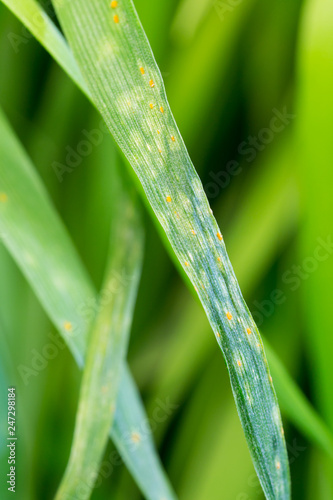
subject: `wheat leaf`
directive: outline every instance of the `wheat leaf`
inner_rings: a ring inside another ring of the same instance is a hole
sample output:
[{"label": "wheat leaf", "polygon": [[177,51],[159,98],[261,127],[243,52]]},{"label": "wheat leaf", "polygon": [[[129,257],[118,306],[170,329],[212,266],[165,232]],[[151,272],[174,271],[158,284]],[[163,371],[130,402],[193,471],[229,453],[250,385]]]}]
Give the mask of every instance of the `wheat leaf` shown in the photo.
[{"label": "wheat leaf", "polygon": [[[83,500],[90,497],[93,481],[97,475],[101,458],[107,442],[108,432],[112,425],[123,364],[125,360],[129,334],[142,263],[143,245],[142,223],[138,214],[137,207],[118,186],[117,196],[113,200],[115,207],[112,226],[108,267],[102,290],[98,313],[90,333],[85,366],[81,385],[79,406],[76,418],[75,432],[69,461],[65,474],[56,496],[57,500],[69,498],[79,498]],[[82,486],[86,481],[87,487],[81,490]],[[92,477],[92,483],[85,480]]]},{"label": "wheat leaf", "polygon": [[174,120],[166,98],[163,82],[146,37],[131,1],[110,2],[103,0],[74,0],[70,2],[54,0],[54,5],[65,33],[95,102],[113,135],[125,154],[139,178],[148,199],[186,273],[195,287],[225,358],[237,407],[258,476],[268,499],[290,499],[289,468],[279,408],[259,333],[241,294],[218,226],[211,212],[200,181],[195,171]]},{"label": "wheat leaf", "polygon": [[[50,202],[49,198],[23,149],[10,128],[2,113],[0,113],[0,232],[4,243],[29,282],[47,313],[70,348],[79,366],[83,366],[87,345],[87,338],[90,324],[84,311],[91,311],[91,302],[95,303],[96,293],[85,271],[66,231]],[[147,419],[134,383],[126,366],[121,380],[113,425],[110,435],[120,451],[125,462],[146,497],[151,500],[161,497],[170,500],[175,498],[159,462],[151,437],[151,433],[147,431]],[[142,433],[143,428],[145,431],[143,440],[133,442],[132,435]],[[20,374],[26,382],[29,374],[21,370]]]}]

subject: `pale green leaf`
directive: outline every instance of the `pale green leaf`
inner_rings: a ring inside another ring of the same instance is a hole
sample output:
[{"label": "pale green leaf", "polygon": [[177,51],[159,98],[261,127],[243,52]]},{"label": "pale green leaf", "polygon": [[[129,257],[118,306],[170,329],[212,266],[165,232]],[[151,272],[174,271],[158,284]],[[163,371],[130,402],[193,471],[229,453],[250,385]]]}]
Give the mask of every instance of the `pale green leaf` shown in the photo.
[{"label": "pale green leaf", "polygon": [[[331,354],[333,347],[333,338],[328,327],[331,320],[331,294],[322,292],[330,289],[333,275],[332,221],[330,215],[333,206],[332,197],[333,173],[332,169],[333,153],[332,145],[333,81],[333,3],[329,0],[307,0],[302,20],[299,50],[299,81],[298,112],[300,116],[298,123],[298,139],[300,146],[300,159],[299,180],[307,198],[314,201],[305,206],[306,216],[301,235],[301,256],[304,261],[315,256],[317,263],[315,269],[304,281],[304,307],[314,365],[314,383],[317,388],[318,402],[332,428],[333,426],[333,409],[332,386],[333,366],[331,362]],[[314,165],[321,165],[320,175],[314,175]]]},{"label": "pale green leaf", "polygon": [[57,62],[64,69],[83,92],[89,97],[89,93],[75,60],[64,38],[61,33],[46,13],[39,3],[35,0],[22,0],[18,1],[8,0],[1,0],[24,24],[31,32],[34,36],[48,51]]},{"label": "pale green leaf", "polygon": [[[304,270],[308,271],[311,263],[311,271],[302,274],[302,301],[304,313],[304,331],[307,336],[307,344],[311,361],[312,387],[319,408],[330,428],[333,429],[333,409],[332,386],[333,368],[332,359],[333,339],[331,331],[332,285],[333,273],[332,210],[333,206],[332,191],[333,174],[332,165],[333,159],[332,130],[333,96],[332,90],[333,80],[333,3],[329,0],[306,0],[300,25],[300,33],[298,51],[298,86],[297,113],[298,149],[300,158],[298,176],[304,199],[305,216],[300,235],[300,261]],[[328,471],[326,498],[333,498],[333,459],[324,464]]]},{"label": "pale green leaf", "polygon": [[[143,245],[142,222],[138,214],[138,206],[118,187],[117,197],[113,199],[114,204],[113,219],[110,243],[110,254],[105,278],[100,298],[99,309],[90,334],[85,366],[83,374],[74,437],[69,462],[61,484],[55,499],[79,498],[83,500],[90,497],[93,482],[98,473],[100,461],[107,442],[108,433],[113,421],[119,384],[126,355],[129,333],[142,263]],[[87,488],[80,490],[82,484],[90,477],[92,482],[87,482]]]},{"label": "pale green leaf", "polygon": [[[83,367],[90,324],[88,320],[91,303],[96,301],[96,293],[65,230],[28,158],[1,113],[0,118],[0,229],[4,243],[31,285],[44,308],[70,348],[79,365]],[[151,500],[161,497],[170,500],[175,498],[161,467],[153,445],[150,432],[145,432],[144,439],[134,443],[131,437],[134,432],[139,435],[146,426],[147,420],[136,387],[126,367],[120,385],[113,428],[110,434],[121,453],[124,460],[146,497]]]}]

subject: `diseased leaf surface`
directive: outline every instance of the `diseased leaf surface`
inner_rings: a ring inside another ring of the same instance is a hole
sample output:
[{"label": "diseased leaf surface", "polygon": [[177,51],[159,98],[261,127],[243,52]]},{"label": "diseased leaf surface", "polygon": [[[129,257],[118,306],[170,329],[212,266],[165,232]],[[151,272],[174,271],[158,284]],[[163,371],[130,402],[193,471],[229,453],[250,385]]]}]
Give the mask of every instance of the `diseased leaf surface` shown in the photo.
[{"label": "diseased leaf surface", "polygon": [[221,232],[211,211],[201,183],[196,173],[169,108],[162,79],[148,42],[131,1],[108,2],[104,0],[80,1],[53,0],[58,16],[95,102],[114,137],[124,152],[140,180],[149,201],[187,275],[195,287],[225,358],[237,407],[258,475],[267,498],[272,499],[290,499],[289,471],[280,413],[259,333],[242,296],[225,248]]}]

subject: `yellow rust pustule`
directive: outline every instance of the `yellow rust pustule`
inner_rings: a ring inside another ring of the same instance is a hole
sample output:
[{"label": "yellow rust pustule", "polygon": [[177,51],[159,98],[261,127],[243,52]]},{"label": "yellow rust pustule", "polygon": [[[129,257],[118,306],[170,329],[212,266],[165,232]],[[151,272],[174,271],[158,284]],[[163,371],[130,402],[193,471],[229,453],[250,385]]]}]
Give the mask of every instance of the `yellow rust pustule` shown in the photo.
[{"label": "yellow rust pustule", "polygon": [[72,331],[72,326],[71,322],[67,321],[63,323],[65,324],[63,325],[65,330],[68,331]]},{"label": "yellow rust pustule", "polygon": [[137,444],[141,442],[141,435],[137,432],[132,432],[131,434],[131,438],[132,442],[136,443]]}]

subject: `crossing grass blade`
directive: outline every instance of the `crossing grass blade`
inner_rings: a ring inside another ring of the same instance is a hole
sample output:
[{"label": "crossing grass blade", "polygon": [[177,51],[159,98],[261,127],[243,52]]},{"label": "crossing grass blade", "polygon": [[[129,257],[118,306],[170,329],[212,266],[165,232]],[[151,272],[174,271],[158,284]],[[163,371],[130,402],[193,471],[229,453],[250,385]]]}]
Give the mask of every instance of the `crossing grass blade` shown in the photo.
[{"label": "crossing grass blade", "polygon": [[[65,474],[56,496],[56,500],[71,498],[79,498],[83,500],[90,497],[94,478],[98,475],[99,464],[107,442],[108,432],[112,424],[115,410],[119,383],[125,359],[131,322],[142,263],[143,243],[142,224],[134,205],[118,188],[112,217],[113,221],[110,242],[110,253],[108,267],[101,295],[99,310],[90,334],[86,360],[82,381],[75,431],[70,457]],[[121,276],[126,276],[126,280],[121,280]],[[86,483],[84,490],[81,486]]]},{"label": "crossing grass blade", "polygon": [[[324,423],[318,414],[295,383],[291,383],[290,378],[286,369],[276,355],[266,339],[265,342],[265,347],[279,397],[280,405],[282,409],[292,423],[296,424],[299,429],[310,441],[314,442],[317,446],[331,457],[333,457],[333,436],[331,431],[328,426]],[[298,417],[302,413],[301,423]]]},{"label": "crossing grass blade", "polygon": [[[332,219],[327,215],[332,207],[331,187],[333,178],[331,165],[333,157],[332,146],[332,126],[333,96],[331,91],[333,79],[333,5],[329,0],[308,0],[303,14],[299,47],[299,90],[298,105],[301,116],[298,122],[298,139],[301,146],[301,167],[298,173],[306,197],[313,197],[314,201],[313,209],[307,204],[305,222],[301,236],[301,254],[304,259],[313,254],[318,238],[326,241],[327,258],[319,260],[315,271],[305,283],[304,306],[308,322],[309,338],[316,376],[314,382],[317,386],[318,402],[332,428],[333,426],[333,405],[331,381],[333,374],[333,368],[330,362],[333,345],[333,339],[326,326],[330,320],[330,295],[321,291],[330,288],[333,272],[331,235],[332,231]],[[313,176],[313,162],[319,162],[322,166],[320,176]],[[319,121],[323,125],[319,130],[317,125]]]},{"label": "crossing grass blade", "polygon": [[[225,107],[228,99],[228,106],[232,105],[230,97],[230,87],[233,81],[232,74],[237,55],[235,49],[240,34],[244,29],[245,24],[250,22],[249,15],[257,0],[250,0],[246,2],[240,2],[231,14],[227,12],[229,5],[225,2],[210,2],[210,10],[193,40],[193,46],[186,47],[171,58],[170,73],[179,76],[168,82],[168,96],[175,116],[181,118],[181,128],[183,136],[192,142],[194,134],[196,140],[202,134],[204,143],[207,139],[204,124],[211,121],[213,129],[216,125],[212,116],[216,107]],[[190,19],[187,23],[186,10],[177,14],[175,29],[173,35],[181,40],[188,35],[188,25],[195,29]],[[192,16],[195,9],[193,2],[184,2],[190,5]],[[198,2],[200,9],[204,9],[204,2]]]},{"label": "crossing grass blade", "polygon": [[[312,201],[304,203],[305,211],[304,223],[300,235],[300,257],[304,263],[313,260],[316,254],[314,271],[306,275],[302,288],[302,299],[305,321],[305,330],[308,341],[308,355],[311,362],[312,383],[317,404],[330,428],[333,429],[333,409],[332,386],[333,369],[332,360],[333,339],[329,327],[331,320],[331,294],[333,273],[332,214],[333,205],[332,198],[333,173],[332,169],[333,153],[332,145],[333,81],[333,4],[328,0],[308,0],[304,6],[298,48],[298,99],[297,103],[298,123],[298,140],[300,160],[300,167],[298,171],[299,181],[303,191],[304,199]],[[333,459],[323,465],[328,471],[326,498],[333,498]],[[314,165],[320,165],[320,174],[314,175]],[[325,258],[318,257],[317,252],[319,247]]]},{"label": "crossing grass blade", "polygon": [[94,0],[88,3],[83,0],[64,1],[53,0],[58,17],[95,102],[111,132],[132,166],[142,185],[147,197],[179,260],[197,292],[225,358],[237,407],[257,473],[267,499],[290,499],[289,467],[279,408],[259,333],[242,296],[225,248],[221,232],[212,214],[202,186],[189,157],[167,102],[162,78],[132,2],[128,0],[113,2]]},{"label": "crossing grass blade", "polygon": [[[25,153],[1,111],[0,118],[0,232],[3,236],[3,241],[35,292],[48,315],[68,345],[79,365],[83,367],[87,346],[87,341],[90,324],[83,312],[96,297],[96,293],[85,271],[66,231],[50,202],[48,196]],[[120,384],[113,426],[109,434],[118,448],[127,466],[146,497],[150,500],[161,497],[171,500],[175,497],[165,476],[155,450],[150,432],[146,431],[143,439],[136,439],[147,426],[147,419],[134,383],[126,365]],[[135,443],[131,438],[135,431]]]}]

